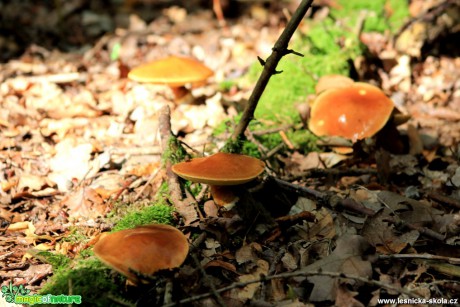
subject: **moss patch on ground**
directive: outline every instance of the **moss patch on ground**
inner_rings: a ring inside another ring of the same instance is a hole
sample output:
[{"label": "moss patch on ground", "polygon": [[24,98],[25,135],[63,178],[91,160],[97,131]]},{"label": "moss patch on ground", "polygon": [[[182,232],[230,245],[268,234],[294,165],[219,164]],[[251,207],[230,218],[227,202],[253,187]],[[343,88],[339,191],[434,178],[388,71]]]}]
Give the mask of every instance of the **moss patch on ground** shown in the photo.
[{"label": "moss patch on ground", "polygon": [[172,214],[174,212],[174,208],[171,206],[163,204],[153,204],[145,207],[139,210],[134,210],[128,213],[116,223],[116,225],[112,231],[115,231],[132,228],[143,225],[150,224],[171,224],[173,219]]},{"label": "moss patch on ground", "polygon": [[114,301],[109,297],[123,292],[122,286],[123,282],[115,282],[114,278],[124,278],[119,275],[111,276],[113,272],[94,257],[84,259],[74,260],[71,265],[67,265],[55,267],[54,274],[39,292],[43,295],[47,294],[60,295],[81,295],[82,301],[82,305],[87,306],[114,306]]}]

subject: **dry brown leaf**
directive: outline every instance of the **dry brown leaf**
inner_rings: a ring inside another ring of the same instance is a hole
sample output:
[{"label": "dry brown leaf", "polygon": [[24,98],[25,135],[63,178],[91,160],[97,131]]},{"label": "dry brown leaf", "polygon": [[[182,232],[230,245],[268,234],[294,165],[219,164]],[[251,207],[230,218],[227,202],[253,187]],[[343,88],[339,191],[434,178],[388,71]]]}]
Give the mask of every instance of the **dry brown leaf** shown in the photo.
[{"label": "dry brown leaf", "polygon": [[102,197],[103,201],[107,199],[114,194],[118,193],[124,186],[125,182],[124,176],[118,173],[105,173],[100,176],[95,180],[94,180],[90,186],[90,188],[94,189],[97,194]]},{"label": "dry brown leaf", "polygon": [[286,298],[286,293],[284,289],[285,285],[285,281],[282,279],[272,279],[270,282],[271,287],[270,292],[272,299],[276,302],[283,300]]},{"label": "dry brown leaf", "polygon": [[328,210],[323,207],[316,214],[317,222],[313,223],[308,223],[308,226],[298,226],[302,228],[298,233],[304,240],[309,241],[313,241],[320,240],[328,238],[331,239],[335,237],[336,233],[334,222],[332,217]]},{"label": "dry brown leaf", "polygon": [[26,192],[39,191],[47,187],[53,187],[54,183],[47,178],[42,176],[35,175],[29,174],[22,174],[19,179],[19,181],[17,187],[18,192]]},{"label": "dry brown leaf", "polygon": [[286,252],[281,259],[282,262],[284,266],[288,271],[292,271],[297,269],[298,267],[297,262],[295,258],[291,253],[287,252]]},{"label": "dry brown leaf", "polygon": [[69,216],[76,218],[84,217],[85,218],[94,219],[106,213],[106,206],[103,200],[95,190],[91,188],[87,187],[83,187],[69,193],[61,202],[63,205],[67,206]]},{"label": "dry brown leaf", "polygon": [[[339,272],[369,278],[372,274],[372,267],[370,262],[361,258],[370,246],[363,237],[356,235],[344,235],[337,240],[337,246],[331,254],[304,268],[305,271],[316,271]],[[315,302],[326,301],[333,301],[336,296],[338,281],[336,279],[325,276],[312,276],[307,278],[313,285],[313,289],[310,295],[310,300]],[[352,285],[355,282],[347,282]]]},{"label": "dry brown leaf", "polygon": [[[240,276],[238,279],[239,282],[245,282],[260,279],[261,275],[268,275],[269,265],[267,261],[260,259],[256,261],[257,265],[255,269],[252,273]],[[243,288],[231,290],[231,297],[233,297],[243,301],[246,301],[254,298],[254,295],[261,285],[258,281],[257,283],[253,283],[248,285]]]},{"label": "dry brown leaf", "polygon": [[129,174],[139,177],[145,176],[149,176],[156,171],[161,167],[159,160],[158,162],[145,163],[141,164],[134,165],[125,171],[128,175]]},{"label": "dry brown leaf", "polygon": [[366,306],[364,305],[356,299],[355,300],[355,296],[359,294],[358,292],[352,291],[343,285],[339,285],[337,288],[335,301],[335,305],[333,306],[342,307],[362,307]]},{"label": "dry brown leaf", "polygon": [[204,213],[205,211],[206,216],[213,217],[217,217],[219,212],[218,207],[213,200],[209,200],[204,203],[203,207]]},{"label": "dry brown leaf", "polygon": [[238,274],[236,267],[232,264],[228,262],[222,260],[216,259],[217,260],[212,260],[207,263],[203,266],[205,269],[211,267],[219,267],[232,272],[236,274]]},{"label": "dry brown leaf", "polygon": [[245,263],[250,261],[255,262],[258,260],[257,254],[255,253],[262,251],[262,247],[258,243],[254,242],[251,242],[251,243],[243,245],[240,249],[237,250],[235,254],[235,258],[239,265],[240,264]]}]

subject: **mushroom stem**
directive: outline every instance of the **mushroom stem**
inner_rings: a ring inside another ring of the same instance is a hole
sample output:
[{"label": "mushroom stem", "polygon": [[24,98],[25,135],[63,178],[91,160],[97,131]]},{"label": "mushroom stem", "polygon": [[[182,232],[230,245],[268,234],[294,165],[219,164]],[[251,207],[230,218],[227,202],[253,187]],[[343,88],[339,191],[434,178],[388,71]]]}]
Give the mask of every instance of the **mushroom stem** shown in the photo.
[{"label": "mushroom stem", "polygon": [[234,186],[227,186],[211,185],[210,188],[211,195],[214,201],[219,207],[223,207],[229,210],[236,204],[239,199],[235,192]]},{"label": "mushroom stem", "polygon": [[177,87],[170,86],[170,88],[174,96],[174,98],[176,101],[186,96],[190,92],[185,86],[181,86]]}]

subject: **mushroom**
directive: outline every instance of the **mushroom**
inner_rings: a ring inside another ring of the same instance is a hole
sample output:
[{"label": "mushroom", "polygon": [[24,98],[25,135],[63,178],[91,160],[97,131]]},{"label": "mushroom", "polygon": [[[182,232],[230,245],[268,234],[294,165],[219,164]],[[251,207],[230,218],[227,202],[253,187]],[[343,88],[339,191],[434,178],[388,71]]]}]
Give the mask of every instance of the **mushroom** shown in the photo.
[{"label": "mushroom", "polygon": [[231,186],[240,185],[251,181],[260,175],[264,169],[264,163],[258,159],[245,155],[225,153],[220,152],[208,157],[195,158],[187,161],[176,164],[172,166],[172,171],[182,178],[189,180],[193,182],[209,184],[211,189],[211,194],[214,200],[217,205],[226,207],[228,209],[237,202],[237,198],[232,191]]},{"label": "mushroom", "polygon": [[341,75],[337,75],[333,74],[331,75],[326,75],[321,77],[318,81],[315,87],[315,91],[317,95],[318,94],[326,90],[333,88],[340,88],[347,87],[353,84],[354,82],[351,78]]},{"label": "mushroom", "polygon": [[139,276],[148,276],[160,270],[176,268],[182,264],[187,256],[189,249],[188,241],[182,232],[172,226],[160,224],[153,224],[149,225],[141,226],[131,229],[127,229],[111,233],[103,233],[94,246],[94,253],[101,261],[127,277],[128,279],[136,284],[140,280]]},{"label": "mushroom", "polygon": [[128,78],[134,81],[148,83],[161,84],[168,85],[172,90],[176,99],[183,97],[188,92],[184,86],[188,84],[197,85],[203,84],[205,80],[214,74],[214,72],[202,63],[192,58],[174,56],[170,56],[140,66],[135,68],[128,73]]},{"label": "mushroom", "polygon": [[309,125],[309,129],[315,134],[319,136],[339,136],[353,141],[354,142],[372,136],[384,127],[391,115],[394,108],[393,102],[378,88],[372,85],[360,82],[356,82],[346,87],[332,88],[324,91],[319,94],[312,105]]}]

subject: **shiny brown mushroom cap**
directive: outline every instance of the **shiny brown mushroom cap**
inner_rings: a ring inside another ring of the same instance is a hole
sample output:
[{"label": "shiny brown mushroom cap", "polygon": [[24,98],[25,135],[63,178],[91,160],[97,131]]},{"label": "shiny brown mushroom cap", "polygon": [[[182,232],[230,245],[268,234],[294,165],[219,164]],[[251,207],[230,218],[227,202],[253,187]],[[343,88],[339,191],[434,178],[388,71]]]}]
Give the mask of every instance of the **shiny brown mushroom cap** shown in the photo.
[{"label": "shiny brown mushroom cap", "polygon": [[128,78],[134,81],[167,85],[173,87],[183,86],[190,83],[192,84],[204,82],[208,78],[214,74],[214,72],[202,63],[192,58],[173,56],[169,56],[169,57],[148,63],[135,68],[128,73]]},{"label": "shiny brown mushroom cap", "polygon": [[264,169],[264,163],[258,159],[246,155],[223,153],[220,152],[208,157],[199,158],[195,158],[188,161],[179,163],[172,166],[172,171],[182,178],[195,182],[204,183],[212,185],[236,185],[245,183],[254,179],[262,173]]},{"label": "shiny brown mushroom cap", "polygon": [[172,226],[159,224],[152,224],[110,233],[104,233],[99,239],[94,247],[94,253],[101,261],[127,277],[134,282],[138,282],[139,279],[133,271],[148,276],[160,270],[171,269],[180,266],[184,261],[187,256],[189,249],[189,245],[187,239],[182,232]]},{"label": "shiny brown mushroom cap", "polygon": [[309,129],[315,134],[319,136],[340,136],[354,141],[373,136],[376,133],[383,127],[388,120],[394,107],[393,102],[378,88],[372,85],[364,83],[357,82],[347,87],[341,88],[335,88],[324,91],[316,98],[311,109],[311,115],[309,123]]}]

